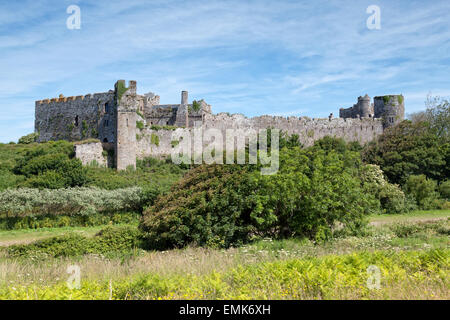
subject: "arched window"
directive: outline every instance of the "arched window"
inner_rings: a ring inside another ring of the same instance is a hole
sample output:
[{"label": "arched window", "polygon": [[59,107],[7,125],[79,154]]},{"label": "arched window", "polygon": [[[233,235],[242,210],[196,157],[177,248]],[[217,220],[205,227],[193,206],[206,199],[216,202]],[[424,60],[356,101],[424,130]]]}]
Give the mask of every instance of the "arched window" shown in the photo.
[{"label": "arched window", "polygon": [[109,141],[107,140],[109,139],[105,138],[104,137],[103,142],[107,143]]}]

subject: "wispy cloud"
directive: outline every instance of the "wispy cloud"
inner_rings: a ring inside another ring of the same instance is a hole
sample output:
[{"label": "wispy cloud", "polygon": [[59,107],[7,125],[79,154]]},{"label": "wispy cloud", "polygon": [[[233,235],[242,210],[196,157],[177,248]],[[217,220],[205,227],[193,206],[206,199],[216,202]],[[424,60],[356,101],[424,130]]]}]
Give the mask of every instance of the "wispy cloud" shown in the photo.
[{"label": "wispy cloud", "polygon": [[[67,96],[109,90],[117,78],[137,79],[140,92],[153,91],[160,95],[163,102],[177,102],[181,90],[188,89],[193,100],[203,98],[213,105],[214,111],[242,112],[250,116],[262,114],[325,116],[341,107],[352,105],[360,94],[377,95],[395,93],[404,93],[408,113],[423,108],[427,93],[448,92],[450,64],[450,5],[448,1],[434,1],[432,6],[418,0],[378,1],[381,8],[381,30],[366,29],[366,9],[373,1],[310,1],[228,0],[156,1],[120,0],[106,1],[45,0],[45,1],[0,2],[0,71],[0,141],[16,140],[19,136],[33,130],[34,101],[63,93]],[[66,8],[73,3],[81,7],[82,25],[80,30],[67,30],[66,25]]]}]

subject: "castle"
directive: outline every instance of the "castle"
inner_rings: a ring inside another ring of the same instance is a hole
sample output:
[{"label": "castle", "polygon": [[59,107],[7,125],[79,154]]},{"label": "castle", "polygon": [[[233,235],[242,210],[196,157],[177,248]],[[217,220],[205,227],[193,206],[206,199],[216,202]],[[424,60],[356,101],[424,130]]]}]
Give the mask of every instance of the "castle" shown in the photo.
[{"label": "castle", "polygon": [[159,96],[150,92],[143,95],[137,94],[136,81],[130,81],[127,88],[124,80],[118,80],[113,89],[106,92],[80,96],[52,98],[35,102],[35,132],[39,133],[38,142],[53,140],[85,141],[85,143],[75,143],[75,154],[85,164],[96,162],[98,165],[114,167],[120,170],[136,166],[136,159],[152,156],[161,157],[169,155],[176,142],[171,139],[174,130],[185,131],[191,134],[194,128],[215,128],[224,132],[228,129],[254,130],[272,128],[279,129],[290,134],[298,134],[301,143],[307,146],[325,136],[341,137],[347,141],[369,142],[382,133],[385,128],[392,126],[404,119],[404,100],[402,95],[395,95],[375,97],[372,104],[368,95],[358,98],[357,104],[347,109],[340,108],[339,118],[333,118],[332,114],[326,119],[312,119],[308,117],[297,117],[263,116],[248,118],[241,114],[211,113],[211,106],[202,100],[189,103],[187,91],[182,91],[180,104],[161,105]]}]

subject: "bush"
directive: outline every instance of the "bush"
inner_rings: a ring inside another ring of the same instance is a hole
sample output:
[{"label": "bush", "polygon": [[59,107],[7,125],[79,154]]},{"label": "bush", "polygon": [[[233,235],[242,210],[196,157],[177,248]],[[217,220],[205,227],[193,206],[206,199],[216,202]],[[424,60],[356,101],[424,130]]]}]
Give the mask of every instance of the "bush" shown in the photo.
[{"label": "bush", "polygon": [[[83,167],[78,159],[74,159],[74,144],[66,141],[51,141],[46,143],[20,144],[14,145],[0,144],[0,190],[19,187],[46,188],[57,189],[78,186],[93,186],[110,190],[138,186],[144,189],[154,189],[159,193],[168,191],[171,185],[183,175],[187,166],[179,166],[170,162],[149,158],[137,161],[138,170],[126,171],[118,171],[111,168]],[[76,143],[85,143],[91,140],[87,140]]]},{"label": "bush", "polygon": [[391,184],[385,180],[383,173],[379,166],[375,165],[363,165],[361,172],[361,178],[364,190],[368,193],[373,195],[379,202],[383,213],[401,213],[407,211],[406,199],[405,195],[399,186]]},{"label": "bush", "polygon": [[18,141],[19,144],[29,144],[35,142],[39,136],[39,134],[37,133],[32,133],[21,137]]},{"label": "bush", "polygon": [[56,143],[47,145],[43,144],[26,152],[25,156],[19,160],[13,170],[15,174],[24,175],[27,179],[22,185],[28,187],[56,189],[66,187],[84,186],[88,181],[87,172],[79,159],[73,158],[73,145],[68,143]]},{"label": "bush", "polygon": [[411,175],[408,179],[405,185],[405,189],[407,193],[414,197],[419,208],[426,210],[431,209],[435,209],[439,208],[439,204],[434,201],[438,199],[437,189],[437,185],[435,181],[431,179],[429,179],[424,175]]},{"label": "bush", "polygon": [[416,223],[397,223],[390,226],[389,229],[394,233],[396,237],[405,238],[413,236],[417,237],[428,238],[433,235],[443,235],[445,236],[450,234],[450,231],[447,223],[440,221],[436,222]]},{"label": "bush", "polygon": [[49,189],[31,189],[27,188],[17,189],[8,189],[0,193],[0,214],[9,217],[21,216],[58,215],[90,215],[101,212],[140,211],[150,196],[146,195],[143,197],[141,188],[137,187],[113,190],[104,190],[92,187],[88,188],[84,187],[79,188],[57,189],[53,190]]},{"label": "bush", "polygon": [[112,255],[116,253],[128,253],[140,247],[141,241],[141,234],[137,228],[123,226],[121,227],[108,227],[102,230],[92,238],[87,238],[78,234],[68,234],[37,241],[31,244],[15,245],[10,246],[6,249],[10,257],[40,257],[44,258],[49,257],[76,257],[88,254],[93,254]]},{"label": "bush", "polygon": [[363,160],[367,163],[375,164],[379,165],[391,183],[403,185],[410,175],[418,175],[422,174],[437,181],[442,181],[448,178],[450,151],[449,143],[439,137],[433,129],[425,122],[413,123],[409,121],[404,121],[397,126],[386,129],[377,141],[368,144],[363,151]]},{"label": "bush", "polygon": [[36,229],[41,228],[75,227],[85,227],[112,224],[138,224],[141,215],[139,213],[129,212],[120,212],[118,213],[100,213],[88,215],[77,215],[73,216],[63,215],[47,215],[18,217],[0,217],[0,230]]},{"label": "bush", "polygon": [[442,198],[445,199],[450,200],[450,180],[444,180],[439,186],[439,192]]},{"label": "bush", "polygon": [[226,247],[247,242],[255,238],[267,236],[278,237],[307,237],[311,239],[322,240],[329,238],[336,223],[341,223],[344,227],[355,230],[361,228],[365,223],[364,214],[371,212],[372,204],[367,194],[362,190],[359,178],[359,154],[351,151],[340,154],[332,150],[326,152],[318,148],[302,149],[295,147],[291,149],[284,148],[280,154],[280,169],[277,174],[266,176],[260,174],[260,165],[202,165],[192,170],[178,183],[172,189],[170,194],[158,198],[153,206],[145,211],[141,227],[144,232],[149,246],[159,249],[182,247],[190,244]]}]

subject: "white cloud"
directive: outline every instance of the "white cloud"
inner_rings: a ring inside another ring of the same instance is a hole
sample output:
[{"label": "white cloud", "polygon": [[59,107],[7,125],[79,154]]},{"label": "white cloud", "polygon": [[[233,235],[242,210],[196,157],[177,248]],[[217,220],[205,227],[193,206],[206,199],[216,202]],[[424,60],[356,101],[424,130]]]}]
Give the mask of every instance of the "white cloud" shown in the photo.
[{"label": "white cloud", "polygon": [[[379,1],[382,12],[382,30],[370,31],[365,26],[367,1],[348,3],[340,1],[318,1],[310,2],[288,1],[160,1],[144,2],[136,0],[120,1],[116,0],[88,3],[77,1],[29,1],[25,3],[0,3],[0,47],[2,51],[0,82],[0,116],[11,120],[25,114],[33,118],[34,100],[55,96],[63,91],[65,95],[90,93],[109,90],[117,78],[138,79],[138,89],[143,92],[152,91],[160,95],[163,102],[179,101],[179,91],[188,89],[192,98],[205,98],[216,111],[244,112],[249,115],[268,113],[288,115],[299,110],[311,112],[310,116],[326,115],[342,106],[350,106],[359,95],[367,93],[372,96],[388,93],[404,93],[408,110],[420,108],[421,92],[436,91],[449,86],[450,16],[450,4],[446,1],[435,1],[432,6],[416,1]],[[81,9],[82,21],[81,30],[67,30],[65,26],[66,6],[77,2]],[[12,105],[19,111],[16,115],[8,113]],[[0,131],[8,130],[2,126]]]}]

